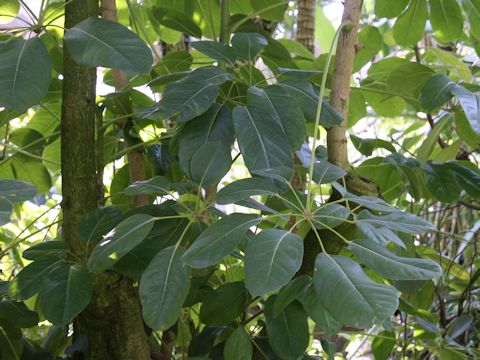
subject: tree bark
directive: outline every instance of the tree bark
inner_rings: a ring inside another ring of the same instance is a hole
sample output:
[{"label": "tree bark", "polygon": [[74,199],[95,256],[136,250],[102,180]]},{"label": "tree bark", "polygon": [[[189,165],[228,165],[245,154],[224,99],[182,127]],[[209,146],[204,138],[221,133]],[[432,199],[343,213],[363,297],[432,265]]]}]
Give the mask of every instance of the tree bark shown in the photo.
[{"label": "tree bark", "polygon": [[[95,135],[96,88],[96,69],[76,64],[64,46],[64,70],[61,126],[62,204],[63,216],[62,235],[75,258],[86,259],[89,251],[79,237],[77,230],[77,224],[82,216],[96,208],[98,197],[98,186],[96,176]],[[101,359],[128,360],[134,359],[145,360],[149,359],[149,354],[138,301],[136,297],[136,291],[129,280],[113,272],[105,272],[92,275],[93,295],[90,304],[74,321],[74,337],[86,336],[88,344],[86,359],[93,360]],[[65,15],[65,28],[70,28],[88,17],[98,16],[98,0],[71,0],[66,2]],[[76,359],[84,356],[75,354]]]},{"label": "tree bark", "polygon": [[299,43],[303,45],[313,53],[315,49],[315,22],[316,0],[298,0],[297,30],[296,34],[296,38]]}]

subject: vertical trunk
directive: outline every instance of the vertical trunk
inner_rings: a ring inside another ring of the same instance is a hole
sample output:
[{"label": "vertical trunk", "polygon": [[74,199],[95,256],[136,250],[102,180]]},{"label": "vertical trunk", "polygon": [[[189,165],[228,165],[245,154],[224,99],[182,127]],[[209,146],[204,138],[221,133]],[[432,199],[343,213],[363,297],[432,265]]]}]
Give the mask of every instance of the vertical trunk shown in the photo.
[{"label": "vertical trunk", "polygon": [[314,53],[315,37],[315,14],[316,0],[298,0],[297,30],[296,37],[297,41],[303,45],[313,53]]},{"label": "vertical trunk", "polygon": [[[76,257],[85,259],[88,255],[88,251],[80,240],[77,231],[77,225],[81,216],[97,207],[97,188],[95,156],[95,101],[96,69],[76,64],[65,48],[61,131],[63,214],[62,236]],[[75,336],[86,336],[88,343],[87,359],[113,359],[126,360],[134,359],[145,360],[150,359],[138,301],[136,297],[136,292],[130,281],[114,273],[106,272],[92,275],[92,280],[94,292],[91,302],[87,307],[74,321]],[[98,0],[68,0],[65,10],[65,28],[69,28],[89,17],[98,15]]]},{"label": "vertical trunk", "polygon": [[345,169],[349,170],[346,130],[346,121],[348,114],[348,108],[350,85],[350,81],[352,74],[353,64],[355,52],[355,46],[357,39],[358,26],[361,12],[362,0],[346,0],[344,4],[343,22],[350,22],[350,26],[345,26],[339,37],[336,52],[334,75],[332,79],[332,86],[330,98],[330,102],[343,116],[345,120],[340,125],[331,127],[327,133],[327,138],[328,158],[330,162]]}]

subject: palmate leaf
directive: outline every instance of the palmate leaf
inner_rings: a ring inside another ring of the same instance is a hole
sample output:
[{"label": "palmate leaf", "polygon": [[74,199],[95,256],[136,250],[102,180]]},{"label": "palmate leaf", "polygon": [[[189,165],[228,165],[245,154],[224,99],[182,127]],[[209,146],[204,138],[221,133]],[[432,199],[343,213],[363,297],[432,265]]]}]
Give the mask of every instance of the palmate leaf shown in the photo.
[{"label": "palmate leaf", "polygon": [[249,239],[245,253],[245,282],[247,288],[253,296],[261,296],[270,291],[277,290],[289,282],[301,266],[303,255],[303,239],[297,235],[283,230],[271,229],[267,229]]},{"label": "palmate leaf", "polygon": [[257,177],[248,178],[235,181],[227,185],[218,192],[216,198],[216,202],[222,205],[236,203],[242,200],[250,199],[251,196],[266,195],[278,195],[278,191],[272,182],[268,179]]},{"label": "palmate leaf", "polygon": [[231,41],[233,49],[235,53],[237,58],[248,61],[253,62],[256,58],[259,53],[264,47],[268,45],[267,39],[263,36],[257,33],[238,33],[233,36]]},{"label": "palmate leaf", "polygon": [[183,261],[193,267],[206,267],[217,263],[223,258],[232,252],[239,243],[240,243],[250,227],[257,225],[262,219],[253,214],[235,213],[224,217],[209,227],[199,236],[185,253],[182,258]]},{"label": "palmate leaf", "polygon": [[342,324],[335,319],[326,309],[323,305],[320,298],[318,297],[313,288],[313,286],[309,286],[305,291],[299,299],[303,306],[305,311],[308,315],[328,336],[332,336],[336,334],[341,328]]},{"label": "palmate leaf", "polygon": [[16,40],[8,42],[0,42],[0,72],[2,75],[0,78],[0,106],[20,113],[36,104],[47,94],[51,78],[51,61],[47,50],[42,41],[36,37],[28,40]]},{"label": "palmate leaf", "polygon": [[321,253],[316,257],[313,281],[314,289],[323,306],[336,320],[343,324],[360,328],[369,327],[374,323],[381,322],[393,314],[398,306],[398,293],[393,287],[373,282],[356,262],[346,257]]},{"label": "palmate leaf", "polygon": [[192,43],[192,47],[202,53],[215,60],[220,61],[226,63],[230,65],[235,65],[236,56],[233,48],[215,41],[197,41]]},{"label": "palmate leaf", "polygon": [[281,289],[276,298],[273,308],[272,312],[274,317],[276,317],[291,303],[295,300],[303,295],[308,287],[311,285],[311,277],[307,275],[302,275],[289,282],[286,286]]},{"label": "palmate leaf", "polygon": [[437,229],[434,225],[428,221],[415,215],[410,213],[397,211],[384,215],[373,215],[368,210],[364,210],[359,213],[357,220],[359,222],[364,222],[372,225],[376,227],[385,227],[391,230],[407,233],[422,233]]},{"label": "palmate leaf", "polygon": [[208,326],[217,326],[226,325],[234,321],[237,317],[241,315],[244,309],[247,298],[247,293],[243,282],[225,283],[213,291],[208,293],[203,299],[199,315],[201,321]]},{"label": "palmate leaf", "polygon": [[208,142],[200,146],[192,157],[190,165],[190,169],[189,173],[192,180],[203,187],[218,184],[220,181],[227,173],[230,169],[232,160],[231,157],[231,150],[219,141],[215,142]]},{"label": "palmate leaf", "polygon": [[370,268],[374,270],[384,277],[394,280],[426,280],[441,276],[442,272],[441,267],[434,261],[426,259],[401,257],[392,253],[383,246],[371,240],[365,238],[351,242],[350,247],[355,256]]},{"label": "palmate leaf", "polygon": [[152,55],[150,50],[144,42],[134,33],[129,30],[125,27],[117,23],[103,19],[91,17],[83,21],[66,31],[64,38],[68,51],[76,62],[80,64],[96,67],[100,66],[110,68],[119,69],[131,74],[140,74],[148,72],[151,68],[153,61]]},{"label": "palmate leaf", "polygon": [[182,248],[175,246],[171,246],[157,253],[141,277],[139,290],[143,317],[147,325],[153,329],[158,330],[166,330],[177,321],[183,303],[188,293],[190,286],[190,268],[181,259],[183,252]]}]

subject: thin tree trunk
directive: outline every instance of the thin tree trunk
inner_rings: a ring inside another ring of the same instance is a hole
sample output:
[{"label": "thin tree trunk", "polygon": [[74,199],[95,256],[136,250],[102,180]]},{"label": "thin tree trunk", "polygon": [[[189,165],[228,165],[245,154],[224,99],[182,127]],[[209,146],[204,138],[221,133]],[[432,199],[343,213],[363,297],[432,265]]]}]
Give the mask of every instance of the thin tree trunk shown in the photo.
[{"label": "thin tree trunk", "polygon": [[314,53],[315,41],[315,22],[316,0],[298,0],[297,30],[296,34],[296,38],[299,43],[303,45],[313,53]]},{"label": "thin tree trunk", "polygon": [[[65,47],[64,56],[64,69],[61,132],[62,191],[63,195],[62,205],[63,215],[62,235],[75,257],[85,259],[89,252],[79,238],[77,224],[82,215],[95,209],[98,199],[95,156],[95,125],[96,69],[76,64]],[[101,359],[128,360],[134,359],[145,360],[149,359],[148,347],[145,348],[146,338],[135,290],[130,281],[113,272],[92,274],[93,293],[92,300],[85,310],[74,321],[75,337],[86,336],[89,345],[86,359],[93,360]],[[98,15],[98,0],[68,0],[65,10],[65,28],[70,28],[86,18]]]}]

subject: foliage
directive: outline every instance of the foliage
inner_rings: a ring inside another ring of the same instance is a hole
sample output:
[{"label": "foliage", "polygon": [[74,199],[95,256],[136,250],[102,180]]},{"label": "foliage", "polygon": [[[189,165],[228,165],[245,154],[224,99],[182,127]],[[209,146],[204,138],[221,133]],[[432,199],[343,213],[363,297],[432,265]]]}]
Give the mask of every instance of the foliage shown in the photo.
[{"label": "foliage", "polygon": [[[367,337],[374,359],[393,357],[456,359],[478,356],[480,260],[476,257],[480,224],[480,172],[477,165],[480,142],[480,89],[478,85],[478,55],[480,36],[479,1],[437,0],[365,1],[350,95],[349,111],[346,120],[328,101],[334,65],[328,67],[331,52],[315,57],[300,44],[269,29],[268,24],[288,32],[294,11],[290,2],[277,0],[232,0],[228,19],[220,17],[222,1],[179,1],[151,0],[119,2],[119,23],[90,17],[62,34],[63,2],[45,0],[37,16],[21,1],[10,0],[0,3],[0,24],[8,22],[22,8],[29,14],[28,29],[13,28],[0,35],[0,130],[5,134],[0,164],[0,256],[2,260],[0,283],[0,359],[35,359],[71,358],[82,348],[81,337],[72,337],[67,326],[90,304],[96,272],[115,271],[133,279],[138,287],[144,321],[157,345],[162,333],[175,333],[174,357],[244,359],[329,357],[346,349],[328,340]],[[112,69],[125,71],[129,82],[123,89],[96,98],[99,125],[97,134],[98,168],[105,169],[106,202],[80,220],[78,231],[86,250],[79,258],[62,239],[59,212],[60,146],[59,137],[64,49],[78,64],[102,68],[104,85],[112,85]],[[352,169],[342,169],[329,162],[322,146],[314,147],[311,140],[321,125],[320,140],[325,141],[326,130],[345,121],[350,132],[353,173],[379,188],[378,197],[366,196],[347,185]],[[125,142],[142,151],[148,171],[146,180],[129,184]],[[152,57],[153,42],[177,43],[182,35],[192,37],[192,51],[179,50]],[[131,198],[147,194],[151,205],[132,209]],[[128,118],[128,131],[120,132],[117,124]],[[221,34],[226,20],[229,34]],[[313,253],[314,263],[306,261]]]}]

